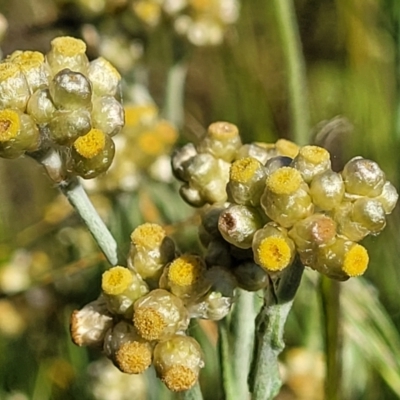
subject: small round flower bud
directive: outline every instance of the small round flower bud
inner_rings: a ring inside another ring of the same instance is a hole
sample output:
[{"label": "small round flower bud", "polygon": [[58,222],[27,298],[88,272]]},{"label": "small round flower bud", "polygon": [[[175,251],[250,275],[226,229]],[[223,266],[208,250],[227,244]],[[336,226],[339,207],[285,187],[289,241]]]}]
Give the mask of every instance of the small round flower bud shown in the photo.
[{"label": "small round flower bud", "polygon": [[254,257],[254,261],[268,272],[278,272],[289,266],[293,261],[295,254],[295,246],[292,240],[288,237],[285,229],[279,227],[272,223],[269,223],[255,233],[253,240],[253,245],[252,245]]},{"label": "small round flower bud", "polygon": [[286,139],[278,139],[275,144],[275,148],[278,156],[285,156],[289,157],[293,159],[294,158],[298,155],[300,149],[298,145],[291,141]]},{"label": "small round flower bud", "polygon": [[330,155],[328,151],[321,147],[308,145],[300,148],[298,155],[293,160],[292,166],[298,170],[299,170],[305,182],[309,183],[315,176],[327,170],[331,167]]},{"label": "small round flower bud", "polygon": [[205,136],[197,147],[198,153],[208,153],[214,156],[215,158],[224,160],[230,162],[234,159],[237,151],[242,144],[239,134],[238,128],[234,125],[227,122],[215,122],[209,126]]},{"label": "small round flower bud", "polygon": [[206,203],[206,199],[204,199],[201,192],[197,189],[191,187],[187,184],[185,184],[180,187],[179,192],[180,195],[184,201],[193,207],[197,207],[199,208],[205,205]]},{"label": "small round flower bud", "polygon": [[7,58],[7,61],[11,62],[19,66],[19,67],[25,76],[31,93],[35,92],[37,89],[46,87],[48,84],[50,73],[47,66],[44,61],[44,56],[42,53],[35,51],[16,51]]},{"label": "small round flower bud", "polygon": [[396,205],[399,196],[395,187],[388,181],[384,184],[381,194],[375,198],[377,200],[381,202],[386,214],[390,214],[392,212]]},{"label": "small round flower bud", "polygon": [[97,98],[93,101],[92,118],[92,123],[93,127],[102,130],[106,134],[112,137],[113,136],[120,132],[124,124],[124,110],[122,106],[114,97],[110,96],[102,96],[104,97]]},{"label": "small round flower bud", "polygon": [[182,147],[175,150],[171,156],[171,160],[172,170],[175,177],[181,181],[188,182],[190,178],[190,176],[187,171],[187,166],[191,159],[197,155],[197,151],[192,143],[188,143]]},{"label": "small round flower bud", "polygon": [[146,223],[137,227],[131,234],[131,247],[128,262],[129,267],[135,271],[151,286],[157,286],[160,277],[164,266],[175,258],[175,244],[172,239],[167,236],[165,230],[159,225],[150,223]]},{"label": "small round flower bud", "polygon": [[382,192],[383,187],[386,181],[385,175],[376,162],[360,157],[353,157],[345,166],[342,172],[342,174],[347,192],[354,195],[374,197],[379,196]]},{"label": "small round flower bud", "polygon": [[183,335],[176,335],[168,340],[158,343],[154,350],[154,359],[153,363],[158,376],[170,391],[178,392],[190,389],[197,381],[200,369],[204,367],[203,353],[199,344],[194,338]]},{"label": "small round flower bud", "polygon": [[287,167],[291,166],[293,159],[289,157],[285,156],[274,156],[267,161],[265,165],[265,169],[266,173],[268,176],[270,175],[277,170],[282,167]]},{"label": "small round flower bud", "polygon": [[312,214],[314,207],[308,192],[308,186],[303,180],[299,171],[290,167],[283,167],[270,174],[266,181],[266,187],[261,199],[261,205],[268,217],[284,227],[289,228],[296,222]]},{"label": "small round flower bud", "polygon": [[352,217],[353,221],[357,222],[363,226],[371,232],[371,233],[376,235],[382,231],[386,225],[386,220],[385,211],[381,202],[375,199],[365,198],[360,198],[354,202],[352,212]]},{"label": "small round flower bud", "polygon": [[24,111],[30,95],[30,90],[25,76],[18,65],[10,62],[2,62],[0,65],[0,108],[17,108]]},{"label": "small round flower bud", "polygon": [[132,324],[125,321],[121,321],[109,330],[106,335],[104,341],[104,352],[122,372],[130,374],[139,374],[145,371],[152,363],[152,345],[139,336]]},{"label": "small round flower bud", "polygon": [[38,89],[31,95],[27,104],[27,112],[34,120],[39,125],[48,123],[53,117],[56,110],[49,93],[48,89]]},{"label": "small round flower bud", "polygon": [[257,160],[262,164],[264,165],[271,156],[271,154],[269,150],[255,143],[250,143],[252,144],[245,144],[240,147],[237,151],[236,156],[235,158],[238,160],[242,158],[245,158],[250,157]]},{"label": "small round flower bud", "polygon": [[206,265],[204,261],[200,256],[188,254],[184,254],[173,260],[164,270],[160,280],[160,288],[169,290],[174,295],[182,299],[185,303],[193,301],[204,295],[210,286],[206,279]]},{"label": "small round flower bud", "polygon": [[221,238],[221,234],[218,227],[219,219],[220,215],[225,208],[226,210],[226,205],[214,205],[206,207],[202,210],[201,217],[201,224],[199,227],[199,237],[203,246],[207,247],[210,241]]},{"label": "small round flower bud", "polygon": [[149,290],[145,282],[136,274],[132,271],[122,266],[117,266],[111,268],[103,273],[102,278],[102,290],[108,307],[111,312],[124,315],[127,318],[131,318],[133,311],[133,304],[136,300],[149,292]]},{"label": "small round flower bud", "polygon": [[226,241],[237,247],[246,249],[247,248],[251,248],[253,237],[256,231],[263,226],[263,222],[259,213],[256,209],[242,205],[233,205],[222,211],[219,217],[218,228],[221,234]]},{"label": "small round flower bud", "polygon": [[75,111],[58,110],[54,112],[53,117],[49,122],[48,126],[50,137],[53,141],[60,145],[70,145],[79,137],[87,134],[91,129],[91,123],[90,112],[84,109],[74,110]]},{"label": "small round flower bud", "polygon": [[229,172],[230,164],[221,159],[217,159],[209,154],[205,153],[203,154],[199,154],[191,159],[187,169],[187,172],[190,177],[189,181],[190,187],[197,189],[200,193],[202,198],[208,203],[212,204],[226,201],[227,197],[226,190],[226,185],[229,179]]},{"label": "small round flower bud", "polygon": [[237,280],[239,287],[245,290],[250,291],[257,291],[266,288],[269,282],[269,278],[267,272],[252,260],[248,260],[239,264],[239,265],[233,268],[233,273]]},{"label": "small round flower bud", "polygon": [[55,75],[49,84],[49,92],[55,106],[59,109],[69,110],[86,109],[91,110],[92,106],[91,100],[92,98],[92,92],[91,85],[87,78],[81,73],[72,71],[68,69],[63,69]]},{"label": "small round flower bud", "polygon": [[98,129],[91,129],[87,134],[78,138],[74,143],[72,149],[71,156],[73,163],[73,171],[84,179],[91,179],[108,170],[114,157],[115,151],[115,147],[111,138]]},{"label": "small round flower bud", "polygon": [[4,110],[0,110],[0,157],[7,158],[16,158],[27,152],[29,152],[37,150],[39,145],[40,139],[38,128],[30,116],[26,114],[24,114],[17,110],[6,109]]},{"label": "small round flower bud", "polygon": [[140,336],[146,340],[163,340],[167,339],[176,333],[187,329],[189,322],[188,313],[181,299],[166,290],[160,289],[155,289],[135,302],[134,307],[133,323]]},{"label": "small round flower bud", "polygon": [[97,96],[115,96],[119,95],[120,87],[120,83],[121,77],[119,73],[112,64],[102,57],[100,57],[90,62],[88,72],[88,77],[92,85],[93,89],[93,93]]},{"label": "small round flower bud", "polygon": [[254,206],[258,205],[265,186],[266,173],[262,164],[255,159],[249,157],[243,158],[233,162],[230,168],[229,181],[226,188],[228,194],[228,198],[233,202],[240,204]]},{"label": "small round flower bud", "polygon": [[345,280],[351,277],[359,276],[363,274],[368,266],[369,258],[367,251],[364,247],[358,244],[340,237],[337,237],[334,243],[328,246],[320,247],[318,250],[318,254],[315,263],[311,267],[333,279],[341,280]]},{"label": "small round flower bud", "polygon": [[342,178],[340,174],[335,172],[331,170],[327,170],[313,178],[310,185],[310,193],[314,204],[320,209],[325,211],[329,211],[339,206],[343,199],[345,191],[345,186]]},{"label": "small round flower bud", "polygon": [[232,264],[231,245],[221,238],[218,239],[214,239],[210,241],[207,247],[207,251],[205,257],[205,261],[208,266],[218,265],[225,267],[230,268]]},{"label": "small round flower bud", "polygon": [[104,337],[108,329],[112,328],[113,319],[106,306],[104,298],[101,295],[98,299],[86,305],[80,310],[76,310],[71,314],[70,325],[71,336],[74,343],[79,346],[103,346]]},{"label": "small round flower bud", "polygon": [[51,41],[51,50],[46,55],[46,60],[52,71],[53,75],[57,74],[60,71],[67,68],[73,71],[83,73],[81,74],[86,74],[88,70],[89,62],[85,53],[86,51],[86,45],[82,40],[67,36],[65,37],[57,37]]}]

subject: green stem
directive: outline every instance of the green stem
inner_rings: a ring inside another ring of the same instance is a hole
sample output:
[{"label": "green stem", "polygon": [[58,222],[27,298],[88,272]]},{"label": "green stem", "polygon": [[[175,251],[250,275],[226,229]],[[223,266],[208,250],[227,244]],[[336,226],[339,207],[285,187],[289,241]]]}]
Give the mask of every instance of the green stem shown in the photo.
[{"label": "green stem", "polygon": [[309,141],[309,109],[307,83],[305,68],[305,64],[302,52],[302,48],[296,18],[294,6],[292,0],[272,0],[275,12],[275,17],[277,22],[287,76],[288,84],[290,115],[290,120],[292,124],[293,140],[300,145],[306,145]]},{"label": "green stem", "polygon": [[247,381],[250,365],[254,339],[254,322],[256,315],[254,293],[243,290],[237,290],[237,299],[235,303],[231,318],[231,329],[233,340],[232,348],[233,360],[233,371],[237,397],[239,399],[249,399],[249,391]]},{"label": "green stem", "polygon": [[185,84],[188,66],[186,60],[180,60],[171,66],[168,72],[165,103],[163,111],[163,116],[175,125],[178,129],[182,128],[184,121],[184,96]]},{"label": "green stem", "polygon": [[70,203],[78,213],[84,222],[99,246],[111,264],[118,265],[117,246],[115,240],[102,220],[88,197],[84,189],[76,177],[67,182],[60,183],[59,187],[62,193],[66,196]]},{"label": "green stem", "polygon": [[341,331],[339,322],[340,318],[340,283],[322,275],[320,283],[320,290],[321,302],[323,310],[322,314],[325,339],[325,345],[326,365],[327,371],[325,381],[325,400],[338,400],[342,398],[341,393],[341,363],[340,359],[341,349]]},{"label": "green stem", "polygon": [[271,280],[269,285],[265,292],[264,299],[264,304],[256,319],[256,329],[254,350],[252,364],[249,379],[249,384],[252,395],[252,400],[266,400],[273,399],[279,392],[282,383],[279,374],[279,365],[278,356],[283,350],[285,345],[283,340],[284,326],[293,303],[294,296],[300,284],[304,267],[297,259],[295,262],[275,281]]},{"label": "green stem", "polygon": [[196,383],[191,389],[183,392],[178,395],[179,400],[203,400],[203,398],[199,383]]}]

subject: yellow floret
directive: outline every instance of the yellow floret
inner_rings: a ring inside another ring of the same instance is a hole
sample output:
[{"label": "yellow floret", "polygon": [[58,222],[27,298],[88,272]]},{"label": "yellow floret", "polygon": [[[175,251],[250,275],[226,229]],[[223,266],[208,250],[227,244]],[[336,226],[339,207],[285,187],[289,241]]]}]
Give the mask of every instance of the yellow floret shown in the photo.
[{"label": "yellow floret", "polygon": [[272,271],[279,271],[283,269],[288,266],[291,260],[292,256],[290,247],[284,238],[272,236],[266,238],[262,240],[257,250],[258,259],[261,266],[265,269]]},{"label": "yellow floret", "polygon": [[18,135],[20,128],[20,119],[18,113],[15,111],[10,109],[0,110],[0,142],[6,142],[14,138]]},{"label": "yellow floret", "polygon": [[141,373],[147,369],[151,365],[152,359],[152,353],[151,348],[148,343],[135,341],[133,342],[127,342],[121,345],[121,346],[116,353],[116,362],[121,371],[130,374],[137,374]]},{"label": "yellow floret", "polygon": [[40,65],[44,62],[44,56],[42,53],[35,51],[16,51],[10,55],[7,60],[16,64],[20,67],[22,71],[26,71],[33,67],[36,67]]},{"label": "yellow floret", "polygon": [[65,37],[60,37],[56,38],[51,41],[51,45],[53,50],[63,55],[68,57],[72,57],[80,54],[84,54],[86,51],[86,44],[82,40],[67,36],[63,36]]},{"label": "yellow floret", "polygon": [[342,269],[348,276],[353,277],[362,275],[365,271],[368,265],[369,259],[368,253],[366,249],[361,245],[355,244],[345,255]]},{"label": "yellow floret", "polygon": [[138,145],[139,149],[138,150],[145,154],[152,156],[156,156],[162,154],[164,149],[164,145],[157,133],[154,131],[145,131],[139,136],[138,141]]},{"label": "yellow floret", "polygon": [[150,341],[159,339],[163,332],[166,327],[166,323],[162,315],[154,308],[149,307],[147,308],[140,308],[136,310],[134,314],[133,321],[135,327],[140,336],[144,339]]},{"label": "yellow floret", "polygon": [[260,166],[260,164],[255,158],[247,157],[236,161],[231,165],[230,172],[230,180],[240,183],[246,183],[250,181],[253,177],[255,173]]},{"label": "yellow floret", "polygon": [[18,65],[10,62],[4,62],[0,63],[0,82],[7,80],[18,75],[21,71]]},{"label": "yellow floret", "polygon": [[230,123],[226,122],[215,122],[208,127],[208,135],[213,138],[217,140],[224,141],[235,138],[239,135],[238,128],[234,125]]},{"label": "yellow floret", "polygon": [[175,365],[166,370],[161,377],[161,381],[162,380],[169,390],[176,392],[187,390],[189,389],[196,383],[198,376],[194,371],[189,368],[185,366],[179,365]]},{"label": "yellow floret", "polygon": [[201,278],[204,271],[204,265],[198,257],[191,255],[183,255],[172,262],[169,267],[168,274],[168,278],[171,283],[172,284],[180,286],[189,286],[195,284]]},{"label": "yellow floret", "polygon": [[116,266],[104,272],[102,276],[102,289],[106,294],[113,295],[118,295],[124,292],[131,284],[133,280],[132,274],[127,268],[120,266]]},{"label": "yellow floret", "polygon": [[328,151],[321,147],[308,145],[310,146],[305,146],[301,148],[299,152],[302,157],[307,161],[313,164],[319,164],[327,161],[330,159],[330,155]]},{"label": "yellow floret", "polygon": [[156,131],[164,143],[168,144],[172,144],[176,142],[178,135],[176,130],[172,124],[165,120],[160,120],[157,124],[155,128]]},{"label": "yellow floret", "polygon": [[154,105],[150,104],[135,106],[129,106],[125,107],[125,127],[133,127],[144,121],[154,119],[157,115],[157,109]]},{"label": "yellow floret", "polygon": [[296,157],[299,151],[299,146],[293,142],[285,139],[280,139],[275,143],[275,147],[279,154],[280,155],[287,156],[292,158]]},{"label": "yellow floret", "polygon": [[267,179],[266,184],[268,189],[273,193],[280,195],[287,195],[291,194],[295,192],[299,189],[301,184],[303,180],[299,171],[293,168],[289,167],[282,167],[272,173]]},{"label": "yellow floret", "polygon": [[166,235],[165,231],[160,225],[151,223],[146,223],[139,226],[132,232],[131,236],[131,240],[133,244],[140,247],[153,248],[160,246],[162,242]]},{"label": "yellow floret", "polygon": [[75,141],[73,146],[78,153],[83,157],[87,159],[90,159],[96,156],[102,152],[105,146],[106,142],[106,138],[104,132],[98,129],[92,129],[85,135],[80,137]]}]

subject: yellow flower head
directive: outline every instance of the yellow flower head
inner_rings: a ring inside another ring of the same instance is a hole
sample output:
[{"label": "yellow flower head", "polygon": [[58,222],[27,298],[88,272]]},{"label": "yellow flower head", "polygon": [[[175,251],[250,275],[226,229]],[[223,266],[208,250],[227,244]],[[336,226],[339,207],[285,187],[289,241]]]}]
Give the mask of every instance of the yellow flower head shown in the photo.
[{"label": "yellow flower head", "polygon": [[299,146],[293,142],[285,139],[280,139],[275,143],[275,147],[279,155],[287,156],[292,158],[296,157],[299,152]]},{"label": "yellow flower head", "polygon": [[140,123],[152,120],[157,116],[157,107],[152,104],[144,104],[146,105],[125,106],[125,129],[139,125]]},{"label": "yellow flower head", "polygon": [[197,381],[198,375],[191,369],[185,366],[181,365],[173,365],[165,371],[161,377],[161,379],[168,389],[175,392],[178,392],[190,389]]},{"label": "yellow flower head", "polygon": [[160,246],[162,242],[166,235],[165,231],[160,225],[152,223],[146,223],[139,226],[133,231],[131,235],[131,239],[132,243],[136,246],[148,248],[154,248]]},{"label": "yellow flower head", "polygon": [[17,112],[11,109],[6,109],[4,110],[0,110],[0,142],[6,142],[10,140],[15,138],[18,134],[20,129],[20,120],[19,116]]},{"label": "yellow flower head", "polygon": [[281,167],[272,173],[267,179],[266,184],[268,189],[273,193],[279,195],[288,195],[293,193],[297,191],[303,181],[302,177],[299,171],[293,168],[289,167]]},{"label": "yellow flower head", "polygon": [[350,248],[350,249],[345,255],[342,269],[348,276],[353,277],[362,275],[365,271],[368,265],[369,259],[368,252],[362,245],[356,244]]},{"label": "yellow flower head", "polygon": [[67,36],[62,37],[58,37],[52,40],[51,43],[52,50],[67,57],[73,57],[80,54],[84,54],[86,51],[86,44],[82,40]]},{"label": "yellow flower head", "polygon": [[119,295],[123,293],[132,283],[133,279],[132,273],[127,268],[120,266],[115,267],[111,268],[103,273],[102,278],[102,289],[106,294],[113,295]]},{"label": "yellow flower head", "polygon": [[227,122],[216,122],[211,124],[208,128],[207,134],[212,138],[219,141],[225,141],[238,137],[239,134],[238,129],[235,125]]},{"label": "yellow flower head", "polygon": [[106,144],[106,138],[104,132],[98,129],[92,129],[85,135],[80,137],[75,141],[73,145],[78,154],[87,159],[90,159],[96,156],[102,152]]},{"label": "yellow flower head", "polygon": [[17,77],[21,72],[21,71],[18,65],[10,62],[3,62],[1,63],[0,64],[0,82],[6,81],[7,80],[11,78]]},{"label": "yellow flower head", "polygon": [[275,236],[271,236],[262,240],[257,250],[258,261],[263,268],[270,271],[279,271],[283,269],[288,266],[292,258],[292,252],[290,246],[284,238]]},{"label": "yellow flower head", "polygon": [[171,284],[179,286],[189,286],[193,285],[201,279],[205,271],[205,266],[199,257],[192,255],[182,255],[174,260],[170,265],[168,272],[168,278]]},{"label": "yellow flower head", "polygon": [[325,149],[321,147],[308,145],[309,146],[305,146],[300,149],[299,154],[303,159],[310,163],[315,165],[320,164],[326,162],[330,159],[330,155],[328,151]]},{"label": "yellow flower head", "polygon": [[240,183],[246,183],[250,181],[254,176],[256,172],[260,167],[260,163],[255,159],[250,157],[246,157],[238,160],[234,162],[231,166],[230,171],[230,180]]},{"label": "yellow flower head", "polygon": [[162,314],[155,309],[151,307],[143,307],[135,310],[133,320],[134,325],[137,331],[142,338],[149,341],[158,340],[163,333],[166,327],[166,323],[164,319]]},{"label": "yellow flower head", "polygon": [[44,61],[44,56],[42,53],[35,51],[16,51],[10,55],[6,60],[18,65],[21,69],[24,72],[28,71],[33,68],[40,66]]},{"label": "yellow flower head", "polygon": [[150,344],[146,342],[133,341],[131,342],[127,342],[122,344],[116,353],[115,358],[117,364],[121,371],[130,374],[137,374],[141,373],[147,369],[151,365],[152,359],[152,350]]}]

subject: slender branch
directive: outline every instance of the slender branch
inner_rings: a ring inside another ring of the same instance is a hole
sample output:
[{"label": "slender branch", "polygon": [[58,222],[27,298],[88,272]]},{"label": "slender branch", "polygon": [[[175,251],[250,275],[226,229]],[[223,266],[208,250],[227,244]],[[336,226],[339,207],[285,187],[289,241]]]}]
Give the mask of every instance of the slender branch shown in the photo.
[{"label": "slender branch", "polygon": [[102,220],[88,197],[78,178],[75,177],[66,183],[61,183],[59,187],[61,191],[67,198],[71,204],[78,213],[84,222],[108,260],[113,265],[118,265],[117,245],[115,240]]},{"label": "slender branch", "polygon": [[289,96],[290,118],[292,126],[293,140],[300,145],[308,144],[310,131],[309,130],[309,108],[307,84],[304,59],[302,53],[302,48],[296,18],[294,6],[292,0],[272,0],[274,7],[277,24],[281,42],[287,76]]},{"label": "slender branch", "polygon": [[203,400],[203,398],[199,383],[196,383],[191,389],[183,392],[178,395],[179,400]]}]

